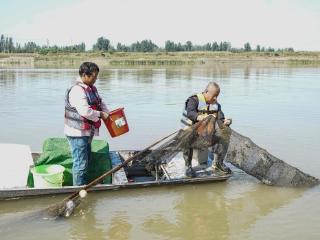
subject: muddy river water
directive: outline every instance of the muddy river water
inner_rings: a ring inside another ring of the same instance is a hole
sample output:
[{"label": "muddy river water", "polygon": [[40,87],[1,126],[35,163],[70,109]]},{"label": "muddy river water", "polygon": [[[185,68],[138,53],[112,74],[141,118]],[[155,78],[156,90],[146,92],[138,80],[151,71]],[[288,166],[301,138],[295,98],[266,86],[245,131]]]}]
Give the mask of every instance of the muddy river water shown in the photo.
[{"label": "muddy river water", "polygon": [[[58,220],[48,220],[32,217],[32,213],[60,200],[62,196],[38,198],[23,200],[0,201],[0,239],[180,239],[320,239],[320,188],[302,189],[271,187],[262,184],[255,179],[235,169],[234,176],[226,182],[209,184],[161,187],[147,189],[125,190],[90,194],[71,218]],[[233,128],[281,159],[320,179],[320,162],[319,158],[320,140],[320,67],[294,67],[271,65],[235,64],[222,64],[210,66],[117,68],[103,69],[96,84],[110,110],[124,106],[131,132],[121,137],[112,139],[104,128],[98,138],[108,140],[111,149],[141,149],[178,128],[184,101],[189,95],[202,91],[209,81],[217,81],[222,89],[219,101],[226,116],[233,117]],[[77,75],[77,69],[0,69],[0,94],[1,98],[0,111],[0,142],[28,144],[33,151],[41,151],[43,141],[50,136],[63,137],[64,93]],[[2,168],[11,156],[1,156]]]}]

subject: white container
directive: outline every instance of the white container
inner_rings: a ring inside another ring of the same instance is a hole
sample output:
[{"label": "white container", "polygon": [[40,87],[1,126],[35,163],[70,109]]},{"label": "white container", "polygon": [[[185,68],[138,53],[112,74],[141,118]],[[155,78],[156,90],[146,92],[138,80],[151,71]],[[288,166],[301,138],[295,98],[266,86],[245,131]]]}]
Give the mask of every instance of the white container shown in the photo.
[{"label": "white container", "polygon": [[37,188],[47,188],[58,187],[62,187],[63,179],[63,173],[65,169],[63,166],[59,165],[51,164],[53,165],[44,165],[36,166],[31,169],[31,171],[33,175],[34,183],[34,187]]}]

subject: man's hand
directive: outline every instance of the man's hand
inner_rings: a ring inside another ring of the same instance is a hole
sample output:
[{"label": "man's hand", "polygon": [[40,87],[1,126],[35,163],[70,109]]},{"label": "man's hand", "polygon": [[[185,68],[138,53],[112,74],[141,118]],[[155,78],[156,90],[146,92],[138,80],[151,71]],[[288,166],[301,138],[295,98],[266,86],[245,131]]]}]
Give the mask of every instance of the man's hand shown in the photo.
[{"label": "man's hand", "polygon": [[197,116],[197,121],[201,121],[207,117],[209,115],[205,114],[200,114],[202,115]]},{"label": "man's hand", "polygon": [[101,110],[100,115],[101,119],[106,120],[109,118],[109,114],[105,112],[102,112]]},{"label": "man's hand", "polygon": [[224,121],[224,125],[227,126],[231,125],[232,123],[232,119],[230,118],[226,118]]}]

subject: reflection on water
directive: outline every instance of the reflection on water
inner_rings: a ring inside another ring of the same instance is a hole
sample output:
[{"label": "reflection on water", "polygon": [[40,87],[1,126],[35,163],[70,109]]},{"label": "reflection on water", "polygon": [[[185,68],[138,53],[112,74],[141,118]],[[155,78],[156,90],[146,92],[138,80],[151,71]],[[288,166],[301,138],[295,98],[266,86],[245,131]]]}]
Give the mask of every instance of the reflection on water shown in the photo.
[{"label": "reflection on water", "polygon": [[[33,199],[9,202],[0,205],[0,229],[3,239],[42,239],[44,235],[49,236],[45,239],[56,239],[60,237],[64,239],[163,239],[250,239],[269,239],[273,237],[277,239],[287,239],[286,236],[293,236],[289,239],[298,239],[291,233],[295,231],[299,233],[305,229],[304,236],[319,236],[317,231],[320,221],[318,217],[319,212],[318,201],[320,194],[320,187],[309,190],[271,187],[251,182],[230,181],[225,183],[207,184],[188,186],[164,187],[149,189],[132,190],[90,194],[76,210],[74,215],[70,219],[47,220],[35,217],[33,213],[51,204],[61,200],[61,198],[51,198]],[[314,219],[305,226],[300,219]],[[290,232],[281,232],[282,224],[289,224],[284,227]],[[274,228],[277,232],[277,237],[270,232]],[[269,229],[263,229],[264,224]]]},{"label": "reflection on water", "polygon": [[[90,203],[90,204],[83,203],[82,209],[76,209],[74,217],[74,219],[71,219],[69,228],[68,233],[72,238],[77,239],[89,239],[93,236],[97,239],[106,239],[105,237],[106,233],[104,230],[97,221],[95,217],[95,210],[92,206],[96,205],[96,200],[94,198]],[[62,220],[65,221],[67,220]]]},{"label": "reflection on water", "polygon": [[[320,235],[318,231],[320,210],[318,202],[320,191],[319,187],[309,190],[267,187],[240,171],[236,171],[234,177],[225,183],[119,191],[91,194],[81,205],[73,217],[67,220],[50,221],[37,218],[33,213],[61,199],[61,197],[0,202],[0,227],[1,239],[53,239],[224,239],[302,239],[319,239]],[[264,66],[252,64],[221,64],[204,67],[132,68],[106,69],[101,72],[97,85],[110,110],[124,105],[130,128],[130,133],[112,140],[104,128],[99,139],[107,139],[112,149],[140,149],[148,145],[153,141],[175,130],[178,126],[184,101],[190,94],[203,90],[208,81],[215,80],[221,85],[222,90],[220,98],[224,112],[234,120],[233,128],[247,136],[270,152],[289,163],[314,176],[320,178],[318,155],[320,130],[319,126],[320,114],[318,103],[320,99],[320,68],[289,68],[281,66]],[[1,127],[0,142],[21,143],[31,145],[32,151],[40,151],[43,139],[54,136],[63,136],[64,92],[77,76],[77,69],[0,69],[0,92],[2,99],[0,111],[0,121]]]},{"label": "reflection on water", "polygon": [[128,239],[130,238],[130,234],[132,227],[132,226],[128,221],[126,216],[116,215],[111,220],[111,224],[108,230],[106,235],[106,239],[118,239],[120,240],[124,239]]},{"label": "reflection on water", "polygon": [[[154,215],[145,220],[144,227],[148,232],[160,235],[163,237],[167,237],[170,239],[176,239],[182,236],[188,236],[189,239],[208,239],[217,236],[224,238],[229,235],[230,229],[227,218],[228,218],[228,209],[225,191],[226,191],[226,185],[218,183],[214,187],[214,191],[210,190],[208,185],[202,190],[203,186],[193,188],[182,192],[182,197],[173,207],[176,213],[176,218],[173,223],[163,215]],[[194,194],[196,190],[198,194]]]},{"label": "reflection on water", "polygon": [[[164,215],[155,215],[145,221],[144,226],[148,232],[172,239],[179,239],[183,236],[188,236],[189,239],[210,239],[214,238],[221,239],[237,239],[241,232],[245,240],[248,237],[246,233],[256,221],[267,215],[271,212],[289,203],[303,194],[302,190],[284,189],[272,189],[268,187],[260,185],[257,189],[242,192],[239,197],[229,196],[231,189],[222,184],[214,186],[214,190],[208,190],[209,186],[205,186],[205,190],[197,189],[197,194],[193,191],[186,191],[182,192],[183,198],[173,207],[176,212],[176,218],[174,222],[170,222]],[[271,191],[273,196],[270,199]]]}]

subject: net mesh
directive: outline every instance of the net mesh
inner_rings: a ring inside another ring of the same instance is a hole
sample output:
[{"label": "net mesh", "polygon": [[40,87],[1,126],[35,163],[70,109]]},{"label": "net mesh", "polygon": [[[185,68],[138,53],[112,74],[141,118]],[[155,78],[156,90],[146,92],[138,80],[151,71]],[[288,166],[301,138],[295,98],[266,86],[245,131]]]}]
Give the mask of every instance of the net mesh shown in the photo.
[{"label": "net mesh", "polygon": [[204,150],[212,147],[214,152],[223,158],[227,151],[229,143],[230,134],[225,134],[231,132],[226,129],[230,127],[228,127],[223,125],[223,123],[212,115],[209,115],[208,117],[184,130],[181,129],[175,136],[165,141],[160,145],[156,147],[135,161],[143,162],[148,170],[152,169],[157,165],[170,162],[179,152],[184,152],[189,149]]},{"label": "net mesh", "polygon": [[[191,149],[204,150],[211,147],[214,155],[215,167],[221,168],[215,164],[220,163],[225,159],[234,166],[242,170],[248,174],[258,179],[264,183],[269,185],[288,186],[312,186],[320,183],[318,179],[307,174],[279,159],[274,156],[255,144],[248,138],[237,133],[229,127],[224,125],[219,116],[216,119],[213,115],[209,115],[208,117],[201,121],[184,130],[180,130],[175,136],[167,140],[157,147],[145,154],[142,158],[138,159],[148,170],[157,169],[159,165],[169,163],[179,152],[183,152],[186,161],[186,152]],[[191,166],[189,162],[185,164]]]}]

